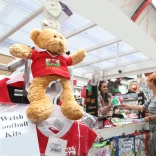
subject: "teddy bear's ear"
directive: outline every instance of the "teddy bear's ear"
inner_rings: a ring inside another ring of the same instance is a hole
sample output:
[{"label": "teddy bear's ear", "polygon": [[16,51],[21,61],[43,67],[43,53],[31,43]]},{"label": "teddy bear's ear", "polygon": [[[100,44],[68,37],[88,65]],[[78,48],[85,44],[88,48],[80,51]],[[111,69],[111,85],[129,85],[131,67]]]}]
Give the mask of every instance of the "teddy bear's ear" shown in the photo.
[{"label": "teddy bear's ear", "polygon": [[41,31],[42,30],[37,29],[33,29],[30,33],[30,38],[35,42],[37,38]]}]

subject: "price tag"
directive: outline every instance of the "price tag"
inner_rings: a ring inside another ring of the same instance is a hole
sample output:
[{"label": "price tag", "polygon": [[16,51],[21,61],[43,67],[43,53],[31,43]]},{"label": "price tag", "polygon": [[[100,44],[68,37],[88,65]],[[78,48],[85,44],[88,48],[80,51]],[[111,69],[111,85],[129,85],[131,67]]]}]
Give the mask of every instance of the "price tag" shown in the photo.
[{"label": "price tag", "polygon": [[67,144],[67,140],[64,140],[52,137],[49,137],[48,143],[47,146],[45,153],[46,156],[53,156],[51,155],[60,156],[65,156],[66,154],[66,150],[65,152]]}]

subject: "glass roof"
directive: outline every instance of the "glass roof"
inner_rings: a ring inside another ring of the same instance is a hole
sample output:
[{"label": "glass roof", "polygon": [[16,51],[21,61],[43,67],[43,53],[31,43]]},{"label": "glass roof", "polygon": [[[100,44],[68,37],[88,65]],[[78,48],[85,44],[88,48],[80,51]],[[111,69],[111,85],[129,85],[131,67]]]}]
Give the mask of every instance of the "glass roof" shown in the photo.
[{"label": "glass roof", "polygon": [[[121,65],[131,63],[148,59],[149,58],[140,52],[136,52],[134,48],[123,41],[117,41],[115,42],[113,41],[118,39],[118,38],[106,30],[96,24],[94,27],[86,29],[67,39],[68,43],[68,50],[72,53],[79,49],[83,48],[87,50],[90,49],[87,54],[87,56],[81,63],[74,67],[76,71],[87,74],[95,69],[101,70],[110,68],[117,67],[117,65]],[[7,32],[21,22],[21,21],[29,16],[36,10],[43,5],[43,0],[4,0],[6,1],[1,1],[0,6],[0,38]],[[7,55],[9,55],[9,47],[16,43],[20,43],[28,45],[33,47],[33,43],[29,37],[29,33],[31,29],[36,28],[41,29],[41,20],[43,15],[41,14],[32,20],[27,24],[10,36],[7,39],[0,43],[0,53]],[[67,34],[84,27],[88,24],[92,22],[78,13],[72,9],[73,15],[68,18],[63,22],[61,24],[60,33],[64,35],[68,35]],[[117,59],[118,54],[121,56]],[[94,46],[94,49],[91,49],[90,48]],[[103,44],[103,46],[97,46]],[[127,55],[125,54],[127,51]]]},{"label": "glass roof", "polygon": [[[34,3],[38,1],[36,0],[25,0],[27,1],[21,0],[13,0],[9,1],[7,0],[3,1],[1,0],[0,3],[0,29],[1,27],[0,35],[2,35],[13,27],[15,26],[25,18],[27,17],[39,7],[39,4],[36,3]],[[41,2],[40,4],[41,5]]]},{"label": "glass roof", "polygon": [[[76,49],[74,50],[81,48],[79,47],[88,48],[92,46],[96,46],[94,45],[102,43],[107,42],[116,38],[116,37],[107,31],[102,28],[98,26],[96,26],[94,27],[89,29],[77,35],[75,35],[75,36],[68,39],[69,49],[70,51],[70,44],[71,46],[72,44],[71,49]],[[78,44],[73,44],[76,43]]]}]

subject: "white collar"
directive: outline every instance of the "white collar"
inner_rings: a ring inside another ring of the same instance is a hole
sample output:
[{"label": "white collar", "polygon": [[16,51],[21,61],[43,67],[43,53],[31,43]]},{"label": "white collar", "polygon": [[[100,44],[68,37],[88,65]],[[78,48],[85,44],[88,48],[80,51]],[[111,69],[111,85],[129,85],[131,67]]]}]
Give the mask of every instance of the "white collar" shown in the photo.
[{"label": "white collar", "polygon": [[47,137],[54,136],[52,137],[61,138],[62,137],[69,131],[72,126],[74,122],[75,121],[70,122],[72,121],[68,122],[70,121],[64,121],[65,125],[61,131],[60,131],[56,134],[52,132],[52,131],[47,128],[38,127],[38,128],[43,135]]},{"label": "white collar", "polygon": [[38,52],[46,52],[48,50],[46,49],[42,49],[36,45],[34,45],[34,50],[36,50]]},{"label": "white collar", "polygon": [[[47,50],[48,49],[43,49],[39,47],[36,45],[34,45],[34,50],[38,52],[47,52],[50,56],[55,57],[59,55],[52,56]],[[61,56],[64,56],[66,58],[70,57],[66,54],[61,54]]]}]

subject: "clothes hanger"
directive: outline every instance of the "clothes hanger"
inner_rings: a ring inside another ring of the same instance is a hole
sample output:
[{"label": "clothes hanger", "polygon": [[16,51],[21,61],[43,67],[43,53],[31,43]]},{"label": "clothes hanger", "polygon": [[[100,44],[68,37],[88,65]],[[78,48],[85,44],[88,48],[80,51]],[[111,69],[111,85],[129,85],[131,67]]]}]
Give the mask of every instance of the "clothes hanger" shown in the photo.
[{"label": "clothes hanger", "polygon": [[[61,110],[61,108],[58,104],[57,106],[57,98],[59,98],[62,93],[62,85],[60,84],[60,80],[56,80],[58,81],[53,81],[50,83],[49,84],[47,89],[46,92],[48,94],[52,93],[51,94],[50,96],[52,101],[52,98],[54,102],[53,105],[53,111],[50,117],[46,120],[41,122],[42,123],[37,123],[37,127],[42,133],[43,134],[48,137],[51,136],[60,137],[66,133],[68,132],[68,131],[71,127],[73,123],[74,122],[66,118],[63,114]],[[56,120],[59,120],[62,124],[63,125],[62,129],[57,129],[55,125],[54,124]],[[59,131],[57,134],[53,133],[50,129],[55,129]]]}]

